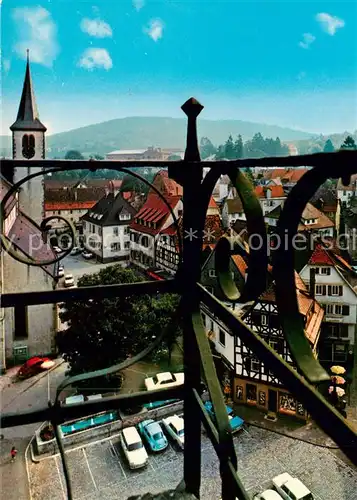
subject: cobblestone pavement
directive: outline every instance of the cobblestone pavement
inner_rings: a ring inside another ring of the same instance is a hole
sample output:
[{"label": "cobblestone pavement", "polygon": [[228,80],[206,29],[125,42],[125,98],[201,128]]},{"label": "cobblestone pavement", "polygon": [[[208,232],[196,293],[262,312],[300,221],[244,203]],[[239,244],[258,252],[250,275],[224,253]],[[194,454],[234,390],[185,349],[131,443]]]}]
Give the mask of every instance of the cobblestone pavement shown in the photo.
[{"label": "cobblestone pavement", "polygon": [[[243,483],[251,497],[256,493],[271,486],[271,478],[286,471],[302,480],[312,491],[316,500],[356,500],[357,484],[357,469],[346,465],[328,450],[285,437],[278,436],[266,430],[254,428],[249,428],[234,438],[238,459],[238,470]],[[75,500],[123,500],[134,494],[155,493],[176,487],[182,478],[183,468],[183,454],[172,446],[159,455],[150,454],[148,466],[144,470],[130,471],[122,455],[117,438],[113,438],[67,452],[74,497]],[[39,463],[29,462],[29,475],[31,487],[32,500],[61,500],[65,498],[64,479],[59,455],[44,460]],[[202,436],[202,476],[201,499],[212,500],[220,498],[220,480],[218,472],[218,462],[212,446],[206,436]]]}]

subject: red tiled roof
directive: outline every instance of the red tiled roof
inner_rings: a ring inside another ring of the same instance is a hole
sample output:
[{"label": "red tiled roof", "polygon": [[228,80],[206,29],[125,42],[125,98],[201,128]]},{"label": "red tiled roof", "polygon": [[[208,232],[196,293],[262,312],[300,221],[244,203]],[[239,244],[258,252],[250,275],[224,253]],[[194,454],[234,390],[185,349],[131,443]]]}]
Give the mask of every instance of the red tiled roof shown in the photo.
[{"label": "red tiled roof", "polygon": [[232,259],[239,271],[244,279],[248,266],[244,259],[241,255],[232,255]]},{"label": "red tiled roof", "polygon": [[308,264],[313,265],[334,265],[334,262],[325,248],[320,244],[317,244],[308,262]]},{"label": "red tiled roof", "polygon": [[307,231],[311,229],[316,229],[329,228],[334,227],[334,222],[321,211],[315,207],[309,202],[308,202],[303,211],[302,218],[306,220],[313,219],[317,219],[317,222],[314,224],[301,224],[297,227],[299,231]]},{"label": "red tiled roof", "polygon": [[[130,224],[130,228],[137,231],[154,235],[159,233],[162,226],[170,214],[170,210],[164,201],[155,193],[151,192],[148,197],[144,205],[136,215],[134,221]],[[173,209],[181,199],[181,196],[169,196],[165,198],[170,207]],[[155,228],[149,227],[135,221],[139,219],[148,222],[157,222],[157,227]]]},{"label": "red tiled roof", "polygon": [[[166,196],[183,196],[183,190],[182,186],[172,179],[168,177],[168,170],[160,170],[156,175],[153,181],[153,185],[158,188],[160,192]],[[149,195],[156,192],[152,190],[149,191]]]},{"label": "red tiled roof", "polygon": [[93,206],[98,202],[94,201],[90,201],[92,202],[62,202],[55,203],[49,202],[45,202],[45,211],[49,211],[70,210],[87,210],[93,208]]},{"label": "red tiled roof", "polygon": [[208,208],[217,208],[218,210],[218,206],[216,202],[212,196],[211,196]]},{"label": "red tiled roof", "polygon": [[[43,242],[41,230],[37,224],[20,211],[16,219],[7,236],[12,243],[26,255],[32,258],[36,261],[49,261],[54,259],[57,257],[50,245]],[[40,266],[49,274],[54,277],[55,273],[55,264],[50,264],[52,265]]]},{"label": "red tiled roof", "polygon": [[282,185],[274,185],[272,186],[266,186],[268,187],[262,186],[256,186],[255,191],[256,195],[260,198],[267,198],[267,191],[270,190],[271,194],[271,198],[285,197],[286,196]]},{"label": "red tiled roof", "polygon": [[267,181],[275,178],[280,178],[282,181],[294,183],[298,182],[300,179],[309,169],[292,169],[276,168],[278,169],[269,170],[265,173],[264,177]]}]

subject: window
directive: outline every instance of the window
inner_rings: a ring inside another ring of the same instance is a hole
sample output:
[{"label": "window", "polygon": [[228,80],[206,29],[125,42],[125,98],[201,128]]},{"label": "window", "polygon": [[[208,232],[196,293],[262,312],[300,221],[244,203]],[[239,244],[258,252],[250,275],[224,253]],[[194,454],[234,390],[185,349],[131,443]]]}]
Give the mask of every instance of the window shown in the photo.
[{"label": "window", "polygon": [[114,242],[116,243],[112,243],[111,246],[111,252],[112,252],[120,251],[120,243],[118,242]]},{"label": "window", "polygon": [[325,268],[321,268],[321,274],[328,275],[332,274],[331,273],[331,269],[327,267],[323,267]]},{"label": "window", "polygon": [[25,306],[15,306],[14,311],[15,321],[14,340],[18,339],[27,338],[28,336],[28,318],[27,313],[28,315],[27,307]]},{"label": "window", "polygon": [[319,274],[320,270],[320,268],[316,267],[317,268],[313,268],[315,272],[315,274]]},{"label": "window", "polygon": [[124,228],[124,235],[130,234],[129,233],[129,228],[130,227],[126,226]]},{"label": "window", "polygon": [[225,332],[223,330],[219,329],[219,343],[224,346],[226,345],[225,342],[226,338],[225,340]]},{"label": "window", "polygon": [[209,277],[213,277],[212,278],[216,277],[215,269],[210,269],[209,272]]},{"label": "window", "polygon": [[333,314],[334,312],[334,305],[332,304],[325,304],[325,310],[327,314]]},{"label": "window", "polygon": [[262,314],[261,317],[261,324],[265,326],[268,324],[268,319],[266,315],[264,314]]},{"label": "window", "polygon": [[347,305],[342,305],[342,315],[347,316],[350,314],[350,307]]},{"label": "window", "polygon": [[255,372],[259,372],[260,368],[260,362],[258,358],[253,357],[252,359],[251,357],[251,371]]},{"label": "window", "polygon": [[341,315],[342,313],[342,306],[340,305],[335,305],[335,314],[337,315]]},{"label": "window", "polygon": [[119,232],[118,227],[114,227],[113,230],[113,234],[114,236],[118,236],[119,234]]},{"label": "window", "polygon": [[86,230],[86,223],[87,222],[83,221],[83,229]]},{"label": "window", "polygon": [[130,242],[128,241],[127,240],[124,244],[124,248],[127,249],[131,248],[130,247]]},{"label": "window", "polygon": [[330,286],[329,284],[328,289],[328,295],[331,296],[342,296],[343,294],[343,287],[340,285],[334,285]]},{"label": "window", "polygon": [[25,134],[22,139],[22,154],[24,158],[29,159],[33,158],[35,155],[35,139],[33,135],[29,135]]},{"label": "window", "polygon": [[206,315],[203,313],[201,313],[201,315],[204,326],[206,325]]},{"label": "window", "polygon": [[74,213],[73,212],[73,210],[70,210],[70,214]]},{"label": "window", "polygon": [[315,294],[318,295],[326,295],[326,285],[316,285],[315,288]]}]

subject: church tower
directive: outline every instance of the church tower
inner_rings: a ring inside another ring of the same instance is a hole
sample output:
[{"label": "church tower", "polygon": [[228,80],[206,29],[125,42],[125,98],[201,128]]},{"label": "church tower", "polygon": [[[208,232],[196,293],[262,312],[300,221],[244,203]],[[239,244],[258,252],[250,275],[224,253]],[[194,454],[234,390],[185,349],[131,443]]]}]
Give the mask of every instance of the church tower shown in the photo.
[{"label": "church tower", "polygon": [[[34,160],[45,159],[45,133],[47,129],[40,121],[35,98],[30,70],[29,53],[27,49],[27,60],[25,76],[21,98],[16,121],[11,125],[13,150],[13,159],[18,159],[29,160],[29,164],[28,168],[19,168],[15,170],[13,177],[14,184],[30,174],[42,171],[40,167],[30,164],[30,160]],[[20,207],[26,215],[39,224],[42,220],[44,211],[44,203],[43,180],[42,176],[39,176],[23,184],[19,196]]]}]

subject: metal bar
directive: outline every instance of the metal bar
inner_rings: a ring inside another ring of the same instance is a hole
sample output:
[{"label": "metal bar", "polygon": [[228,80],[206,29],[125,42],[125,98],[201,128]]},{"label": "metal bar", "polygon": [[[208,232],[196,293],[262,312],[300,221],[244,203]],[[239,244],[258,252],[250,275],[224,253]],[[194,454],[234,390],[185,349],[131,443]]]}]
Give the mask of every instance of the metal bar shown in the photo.
[{"label": "metal bar", "polygon": [[[192,389],[198,389],[201,381],[200,356],[192,323],[192,313],[198,304],[197,291],[194,283],[200,279],[200,259],[202,243],[202,231],[204,227],[204,220],[197,209],[197,199],[199,195],[203,171],[202,167],[192,172],[183,168],[179,173],[183,189],[183,202],[184,206],[183,217],[183,261],[180,275],[182,287],[184,360],[185,372],[184,420],[185,432],[184,471],[184,479],[187,491],[199,498],[201,478],[201,424],[200,413],[196,407]],[[203,107],[197,101],[190,99],[181,108],[188,117],[187,144],[185,155],[185,159],[195,160],[199,159],[199,154],[197,142],[196,120]]]},{"label": "metal bar", "polygon": [[160,281],[142,282],[127,284],[104,285],[80,287],[73,289],[61,289],[50,291],[15,293],[3,294],[1,298],[1,308],[14,307],[18,305],[38,305],[71,301],[76,301],[87,300],[91,298],[97,300],[123,296],[160,293],[174,293],[178,291],[178,282],[174,279],[170,279]]},{"label": "metal bar", "polygon": [[[185,159],[184,161],[153,161],[145,160],[131,161],[109,160],[14,160],[6,159],[2,160],[2,168],[28,168],[30,163],[35,163],[36,167],[40,167],[45,169],[54,168],[73,170],[81,169],[90,170],[102,169],[115,170],[122,167],[129,168],[167,167],[173,165],[182,166],[191,172],[196,168],[208,167],[216,169],[221,169],[223,174],[227,167],[243,168],[250,167],[269,167],[274,168],[278,167],[317,166],[322,167],[329,163],[340,166],[347,162],[357,162],[357,151],[349,150],[340,150],[340,151],[329,153],[318,153],[303,155],[279,157],[251,158],[241,159],[237,160],[208,162]],[[336,170],[335,178],[339,178],[341,174],[340,168]]]},{"label": "metal bar", "polygon": [[252,330],[248,327],[217,299],[206,291],[202,285],[197,284],[202,302],[227,325],[234,336],[239,336],[242,342],[257,355],[278,378],[283,381],[285,386],[292,394],[299,395],[299,399],[323,431],[330,436],[353,463],[357,466],[357,435],[346,421],[332,406],[328,404],[324,397],[286,362],[262,339]]},{"label": "metal bar", "polygon": [[102,399],[98,401],[87,401],[83,403],[75,404],[68,406],[57,405],[51,408],[43,408],[34,411],[18,413],[9,413],[0,415],[0,427],[3,428],[13,427],[27,424],[53,420],[53,412],[56,412],[58,422],[64,422],[84,417],[89,415],[106,411],[120,409],[126,406],[128,402],[134,405],[138,405],[155,401],[175,399],[183,399],[184,393],[183,385],[171,388],[128,394],[120,394],[116,396],[108,397]]}]

